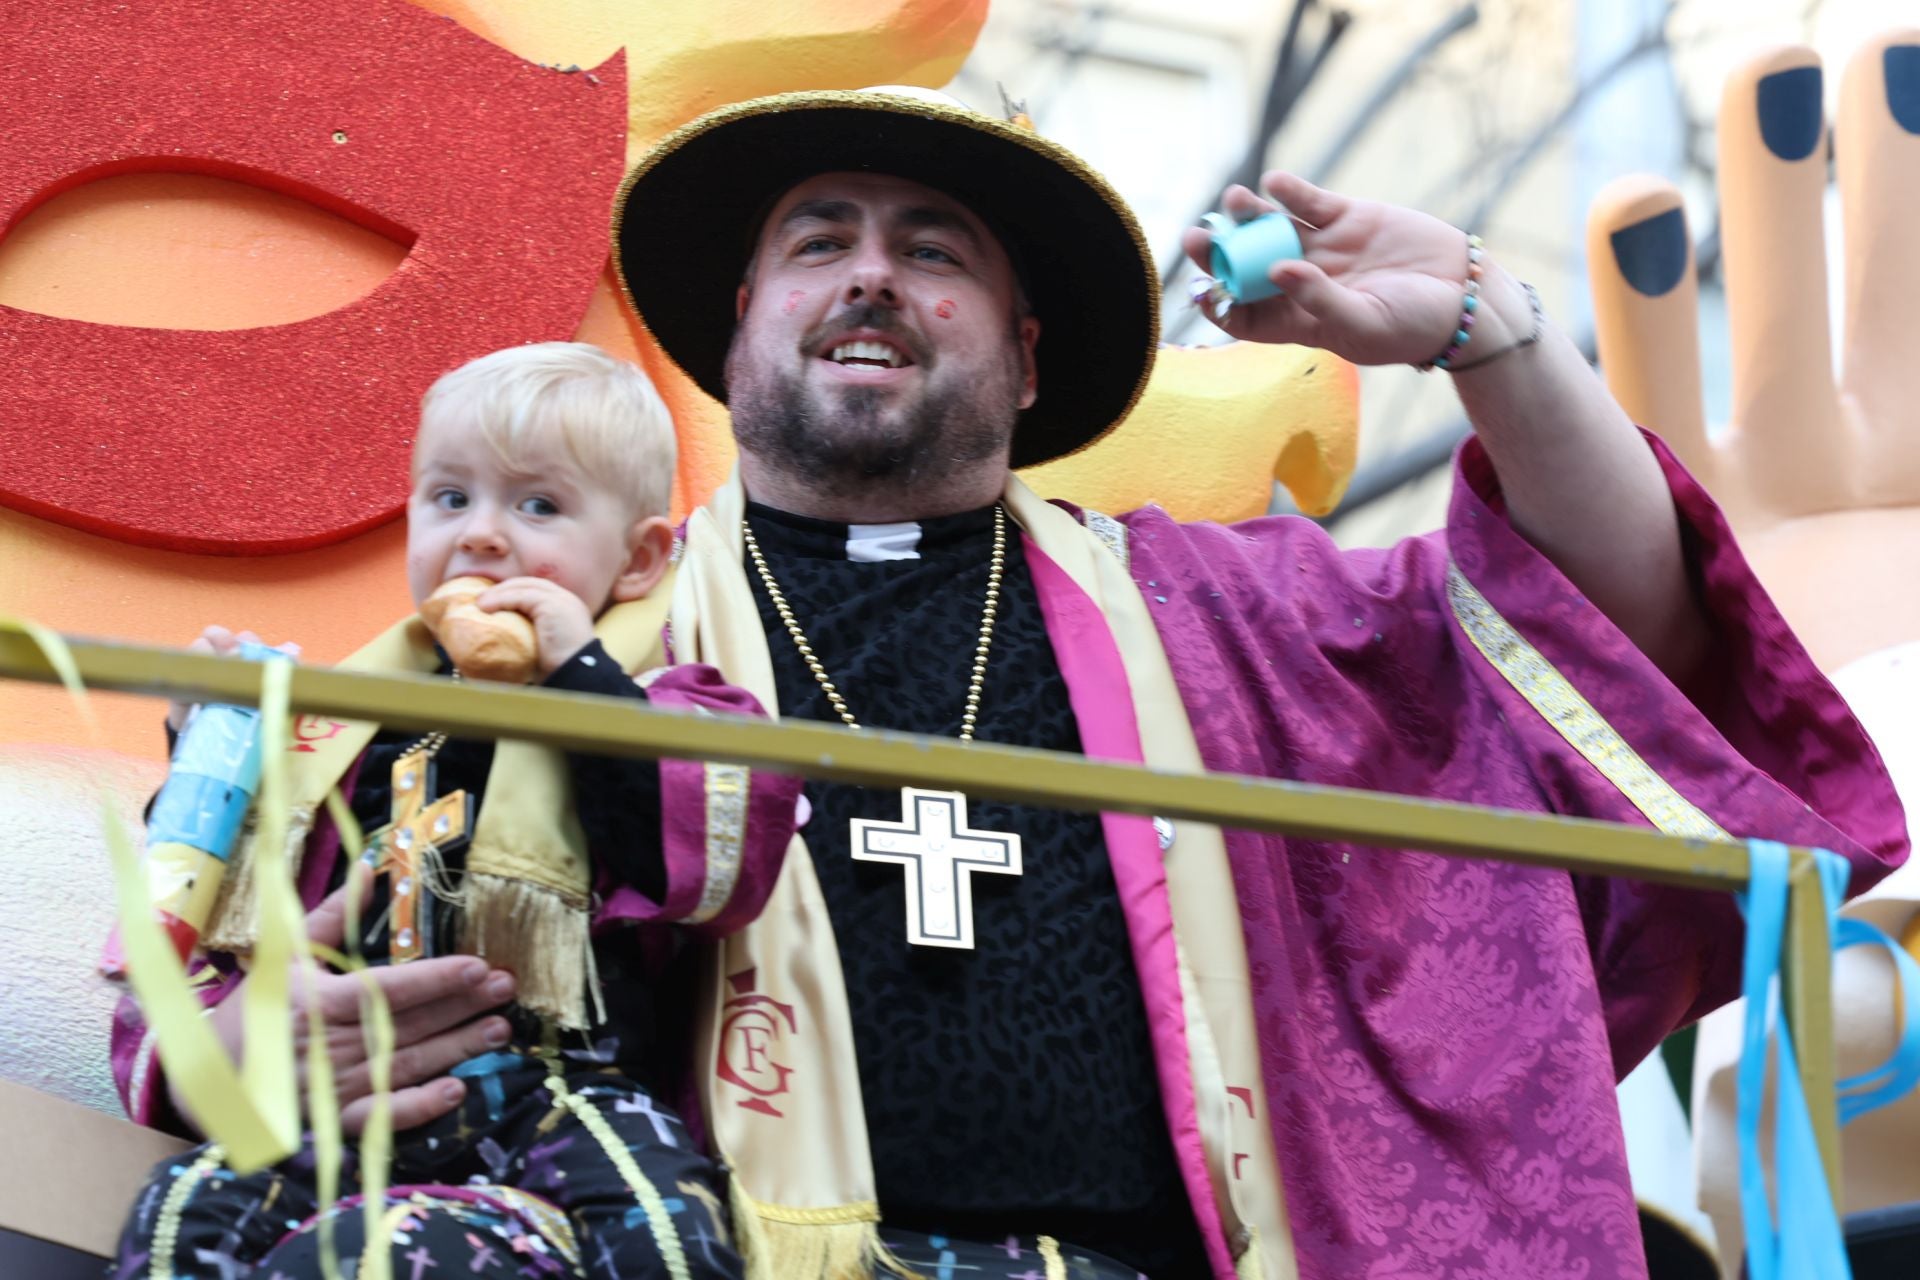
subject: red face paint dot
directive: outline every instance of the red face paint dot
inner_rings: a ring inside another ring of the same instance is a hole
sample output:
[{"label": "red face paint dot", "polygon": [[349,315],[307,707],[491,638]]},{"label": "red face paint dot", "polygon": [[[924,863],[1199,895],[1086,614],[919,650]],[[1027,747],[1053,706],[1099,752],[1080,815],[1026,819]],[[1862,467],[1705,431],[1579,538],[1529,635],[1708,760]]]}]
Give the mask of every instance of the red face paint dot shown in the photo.
[{"label": "red face paint dot", "polygon": [[788,295],[783,309],[788,315],[793,313],[806,296],[805,292],[800,290],[793,290]]},{"label": "red face paint dot", "polygon": [[940,319],[951,319],[956,309],[954,302],[950,299],[942,299],[935,308],[935,313]]}]

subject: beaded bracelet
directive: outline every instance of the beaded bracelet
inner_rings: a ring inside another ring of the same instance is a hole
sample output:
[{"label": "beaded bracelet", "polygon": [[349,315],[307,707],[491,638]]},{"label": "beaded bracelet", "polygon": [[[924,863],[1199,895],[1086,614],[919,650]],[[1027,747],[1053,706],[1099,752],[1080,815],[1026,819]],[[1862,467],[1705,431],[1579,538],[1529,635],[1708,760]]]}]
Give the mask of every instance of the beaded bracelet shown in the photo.
[{"label": "beaded bracelet", "polygon": [[1461,314],[1450,344],[1433,360],[1413,366],[1420,372],[1428,372],[1436,369],[1447,370],[1471,340],[1478,307],[1481,284],[1483,251],[1480,236],[1469,234],[1467,238],[1468,269]]},{"label": "beaded bracelet", "polygon": [[1528,334],[1507,346],[1494,351],[1466,364],[1450,366],[1449,372],[1458,374],[1480,368],[1510,354],[1538,343],[1545,334],[1546,320],[1543,305],[1535,288],[1530,284],[1521,281],[1521,286],[1527,296],[1532,313],[1532,328]]}]

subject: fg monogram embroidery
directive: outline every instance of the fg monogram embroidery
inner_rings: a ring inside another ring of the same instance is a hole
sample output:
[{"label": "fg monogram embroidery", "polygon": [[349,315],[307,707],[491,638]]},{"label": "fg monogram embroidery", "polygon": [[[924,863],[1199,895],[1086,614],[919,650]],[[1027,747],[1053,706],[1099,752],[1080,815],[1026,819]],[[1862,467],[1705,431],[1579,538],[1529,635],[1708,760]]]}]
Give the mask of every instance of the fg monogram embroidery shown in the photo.
[{"label": "fg monogram embroidery", "polygon": [[719,1079],[750,1095],[737,1100],[740,1106],[776,1118],[785,1118],[773,1101],[788,1092],[792,1069],[778,1062],[773,1054],[785,1035],[799,1031],[792,1007],[756,991],[757,970],[750,968],[729,976],[727,982],[733,993],[724,1005],[715,1072]]},{"label": "fg monogram embroidery", "polygon": [[312,744],[334,738],[347,727],[346,723],[326,717],[308,713],[300,715],[294,723],[293,734],[295,741],[291,749],[295,752],[315,752],[319,749]]}]

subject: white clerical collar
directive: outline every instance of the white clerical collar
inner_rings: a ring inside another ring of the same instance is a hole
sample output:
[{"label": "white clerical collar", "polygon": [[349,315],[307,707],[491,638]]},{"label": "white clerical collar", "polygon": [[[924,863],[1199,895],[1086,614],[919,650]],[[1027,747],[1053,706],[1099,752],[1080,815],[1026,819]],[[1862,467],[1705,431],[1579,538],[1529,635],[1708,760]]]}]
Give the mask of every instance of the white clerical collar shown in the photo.
[{"label": "white clerical collar", "polygon": [[764,548],[772,553],[870,564],[898,561],[930,562],[957,553],[974,558],[983,539],[992,538],[994,508],[990,506],[951,515],[885,523],[845,523],[785,512],[748,500],[747,513]]},{"label": "white clerical collar", "polygon": [[919,559],[922,527],[917,521],[896,523],[847,526],[846,555],[849,561],[872,563],[886,561]]}]

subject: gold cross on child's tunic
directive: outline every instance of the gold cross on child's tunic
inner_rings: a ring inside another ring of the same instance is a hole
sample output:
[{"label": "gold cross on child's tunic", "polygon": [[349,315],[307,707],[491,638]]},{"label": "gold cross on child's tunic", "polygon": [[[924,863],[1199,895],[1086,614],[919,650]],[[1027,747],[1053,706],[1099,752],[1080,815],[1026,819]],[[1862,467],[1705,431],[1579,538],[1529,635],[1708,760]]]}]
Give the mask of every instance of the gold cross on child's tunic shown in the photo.
[{"label": "gold cross on child's tunic", "polygon": [[390,891],[390,959],[395,964],[437,953],[432,907],[421,905],[435,877],[423,876],[430,847],[442,854],[465,845],[472,827],[472,797],[463,789],[437,799],[432,798],[435,770],[432,751],[415,750],[401,756],[392,766],[392,821],[369,837],[368,845],[376,870],[387,877]]}]

